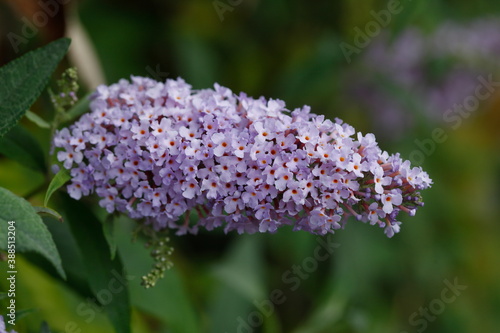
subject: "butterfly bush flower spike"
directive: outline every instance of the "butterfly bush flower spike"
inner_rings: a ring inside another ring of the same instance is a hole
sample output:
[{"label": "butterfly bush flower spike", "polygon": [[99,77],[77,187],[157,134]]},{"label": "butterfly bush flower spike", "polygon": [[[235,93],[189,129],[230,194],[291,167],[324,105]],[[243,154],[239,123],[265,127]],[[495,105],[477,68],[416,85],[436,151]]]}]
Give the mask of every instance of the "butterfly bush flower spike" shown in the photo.
[{"label": "butterfly bush flower spike", "polygon": [[[295,229],[323,235],[344,227],[349,216],[382,227],[389,238],[400,230],[399,213],[404,212],[413,215],[423,203],[419,192],[432,184],[431,178],[419,167],[413,167],[398,154],[390,155],[379,148],[373,134],[363,135],[337,118],[334,122],[312,113],[307,105],[289,112],[282,101],[250,98],[244,92],[238,95],[216,83],[213,89],[194,90],[181,79],[158,82],[147,78],[132,77],[131,81],[123,80],[110,86],[100,86],[93,95],[89,113],[84,115],[74,124],[57,132],[54,139],[58,161],[71,172],[72,180],[68,188],[69,195],[76,199],[95,193],[109,213],[122,212],[135,219],[140,219],[157,230],[176,229],[178,234],[195,233],[201,227],[211,230],[222,225],[226,232],[234,230],[240,233],[273,232],[284,225],[290,225]],[[194,225],[190,218],[191,211],[199,217]]]}]

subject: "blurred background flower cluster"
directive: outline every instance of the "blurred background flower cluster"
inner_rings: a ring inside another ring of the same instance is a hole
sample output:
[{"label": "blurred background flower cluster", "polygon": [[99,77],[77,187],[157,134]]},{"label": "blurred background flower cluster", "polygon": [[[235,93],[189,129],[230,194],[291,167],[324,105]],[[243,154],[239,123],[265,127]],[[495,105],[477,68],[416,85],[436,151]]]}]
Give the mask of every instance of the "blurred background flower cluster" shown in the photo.
[{"label": "blurred background flower cluster", "polygon": [[[382,23],[377,20],[379,12],[390,13],[387,1],[265,1],[253,0],[187,1],[131,0],[34,1],[4,1],[0,2],[0,66],[27,51],[67,34],[73,41],[67,64],[78,67],[84,90],[90,91],[102,83],[113,83],[132,74],[162,80],[181,76],[196,89],[210,87],[215,82],[252,96],[283,99],[291,110],[308,103],[314,112],[340,118],[364,133],[373,132],[384,150],[396,152],[422,166],[435,182],[433,188],[423,193],[426,204],[414,218],[405,218],[402,232],[390,240],[373,227],[355,221],[326,240],[306,233],[281,230],[277,234],[225,235],[222,230],[191,236],[173,237],[175,267],[150,291],[140,286],[140,276],[146,273],[153,262],[140,240],[131,242],[132,222],[124,218],[115,226],[119,251],[129,274],[133,332],[299,332],[496,332],[500,326],[500,204],[500,3],[490,0],[462,1],[397,1],[399,10]],[[103,312],[24,256],[19,258],[18,307],[35,310],[18,322],[20,332],[35,330],[45,319],[56,332],[113,332]],[[0,185],[23,197],[45,181],[40,175],[0,156]],[[51,113],[47,96],[34,106],[37,113],[46,117]],[[342,45],[349,44],[357,50],[346,57]],[[355,45],[360,30],[367,45]],[[47,132],[39,131],[40,142],[49,142]],[[0,286],[7,287],[2,268]],[[365,30],[369,23],[378,30]],[[63,228],[49,225],[52,231]],[[32,202],[44,200],[35,196]]]}]

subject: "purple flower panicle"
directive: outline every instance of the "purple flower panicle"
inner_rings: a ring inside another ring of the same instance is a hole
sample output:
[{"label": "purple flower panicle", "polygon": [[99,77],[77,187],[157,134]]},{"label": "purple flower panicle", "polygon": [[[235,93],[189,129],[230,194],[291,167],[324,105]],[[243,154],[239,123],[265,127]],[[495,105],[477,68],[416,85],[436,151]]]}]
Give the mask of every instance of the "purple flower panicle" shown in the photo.
[{"label": "purple flower panicle", "polygon": [[[75,200],[95,192],[108,212],[123,212],[135,219],[143,219],[157,230],[167,228],[176,229],[178,234],[197,231],[200,226],[209,230],[224,225],[225,231],[252,232],[274,232],[281,226],[292,225],[295,230],[304,230],[317,234],[326,234],[344,226],[349,216],[383,227],[390,238],[401,228],[397,216],[402,211],[414,215],[417,208],[423,205],[419,191],[429,187],[432,182],[426,172],[395,155],[390,155],[379,148],[373,134],[363,135],[338,119],[334,122],[312,113],[307,106],[289,112],[282,101],[250,98],[244,94],[236,95],[229,89],[215,84],[214,89],[195,91],[181,79],[158,82],[147,78],[133,77],[131,82],[124,80],[110,86],[100,86],[92,97],[91,110],[72,126],[58,131],[54,139],[58,159],[73,177],[67,191]],[[199,217],[195,225],[190,224],[189,213],[195,211]]]}]

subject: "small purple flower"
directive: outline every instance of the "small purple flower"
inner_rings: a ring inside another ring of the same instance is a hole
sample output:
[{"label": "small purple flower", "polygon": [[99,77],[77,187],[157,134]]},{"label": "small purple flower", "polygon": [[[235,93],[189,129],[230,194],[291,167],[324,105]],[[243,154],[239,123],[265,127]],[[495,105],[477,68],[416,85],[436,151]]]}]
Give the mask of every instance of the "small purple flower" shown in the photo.
[{"label": "small purple flower", "polygon": [[394,206],[398,206],[402,204],[402,198],[401,194],[396,191],[398,190],[392,190],[392,192],[387,194],[382,194],[381,199],[383,206],[383,211],[387,214],[389,214],[393,212]]},{"label": "small purple flower", "polygon": [[[305,230],[319,235],[343,228],[349,216],[385,227],[385,233],[390,237],[400,229],[398,214],[402,211],[412,215],[423,205],[418,191],[429,187],[432,182],[422,168],[411,168],[409,162],[381,150],[372,134],[362,135],[338,119],[334,122],[311,113],[308,106],[289,112],[282,101],[250,98],[244,94],[235,95],[228,89],[215,84],[214,89],[195,91],[181,79],[162,82],[132,76],[132,82],[122,81],[108,87],[100,86],[92,97],[91,111],[73,125],[57,132],[53,142],[58,159],[71,174],[72,179],[67,192],[75,199],[95,193],[100,199],[99,204],[111,213],[117,211],[151,224],[158,230],[166,228],[177,229],[177,234],[194,233],[202,226],[209,229],[223,225],[226,232],[274,232],[284,225],[292,225],[294,230]],[[187,212],[196,212],[199,221],[191,225]]]},{"label": "small purple flower", "polygon": [[3,317],[4,316],[0,315],[0,333],[17,333],[17,332],[13,330],[7,331],[6,328],[5,322]]},{"label": "small purple flower", "polygon": [[374,176],[375,192],[381,195],[384,191],[384,186],[386,186],[390,185],[392,181],[390,177],[384,175],[384,171],[382,167],[381,168],[378,164],[374,166],[373,170],[371,170]]},{"label": "small purple flower", "polygon": [[57,156],[59,161],[62,162],[65,168],[68,169],[74,164],[72,163],[81,163],[83,158],[83,154],[79,151],[75,151],[73,147],[71,146],[67,146],[66,150],[60,151],[58,152]]}]

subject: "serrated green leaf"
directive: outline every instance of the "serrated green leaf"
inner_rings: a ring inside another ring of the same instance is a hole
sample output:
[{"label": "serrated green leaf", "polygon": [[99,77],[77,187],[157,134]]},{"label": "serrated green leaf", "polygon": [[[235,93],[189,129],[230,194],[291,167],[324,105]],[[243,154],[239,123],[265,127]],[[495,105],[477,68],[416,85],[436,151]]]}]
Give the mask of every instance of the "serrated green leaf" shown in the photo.
[{"label": "serrated green leaf", "polygon": [[62,216],[57,212],[54,210],[50,208],[46,207],[33,206],[33,207],[37,213],[37,214],[42,215],[46,215],[50,216],[59,221],[62,222],[63,220]]},{"label": "serrated green leaf", "polygon": [[49,44],[36,50],[29,52],[0,68],[0,120],[0,137],[4,136],[19,120],[29,108],[34,103],[49,81],[50,77],[68,50],[70,43],[69,39],[63,38]]},{"label": "serrated green leaf", "polygon": [[41,128],[48,129],[50,128],[50,124],[42,118],[35,113],[29,110],[27,110],[25,115],[27,119],[34,123]]},{"label": "serrated green leaf", "polygon": [[[129,297],[127,284],[127,280],[130,279],[124,272],[123,265],[118,255],[112,261],[109,255],[110,250],[102,231],[102,226],[96,217],[86,205],[81,202],[71,199],[64,194],[63,199],[64,205],[67,209],[67,213],[66,220],[70,226],[73,235],[82,255],[84,265],[88,274],[88,282],[91,290],[98,300],[101,298],[101,303],[107,314],[117,333],[130,333],[130,322],[131,318]],[[103,293],[113,297],[104,298]]]},{"label": "serrated green leaf", "polygon": [[19,125],[13,128],[2,138],[0,138],[0,153],[9,158],[31,169],[45,173],[46,171],[46,165],[43,151],[38,142],[28,131]]},{"label": "serrated green leaf", "polygon": [[20,253],[25,252],[37,252],[51,262],[61,276],[65,279],[66,275],[62,267],[61,260],[51,235],[41,218],[27,201],[17,196],[4,188],[0,188],[0,249],[7,250],[7,230],[9,221],[15,221],[16,251]]},{"label": "serrated green leaf", "polygon": [[89,111],[90,100],[91,92],[83,97],[65,114],[64,121],[70,121],[75,119],[85,113]]},{"label": "serrated green leaf", "polygon": [[61,168],[51,181],[48,187],[45,198],[44,202],[44,206],[47,206],[48,203],[52,194],[62,186],[68,181],[72,178],[68,170]]}]

